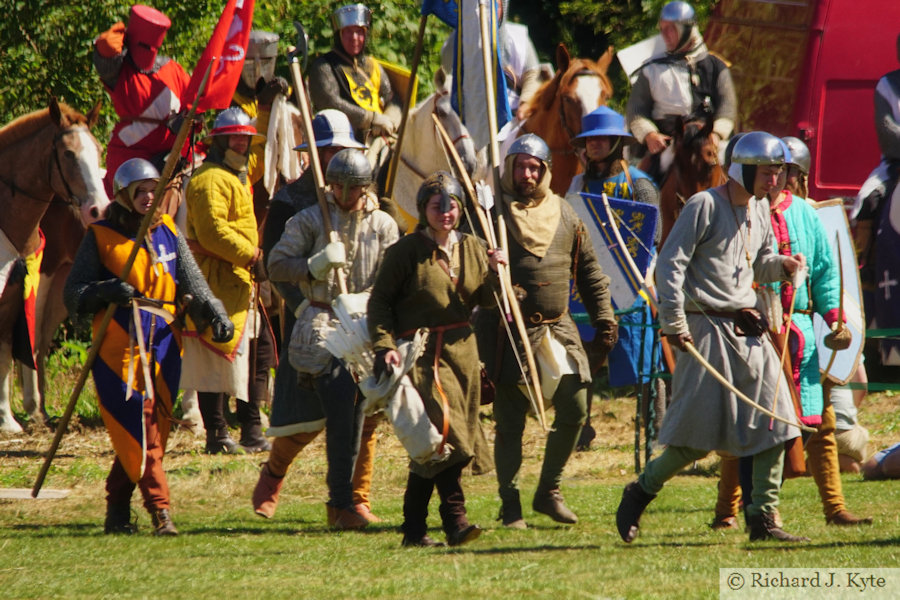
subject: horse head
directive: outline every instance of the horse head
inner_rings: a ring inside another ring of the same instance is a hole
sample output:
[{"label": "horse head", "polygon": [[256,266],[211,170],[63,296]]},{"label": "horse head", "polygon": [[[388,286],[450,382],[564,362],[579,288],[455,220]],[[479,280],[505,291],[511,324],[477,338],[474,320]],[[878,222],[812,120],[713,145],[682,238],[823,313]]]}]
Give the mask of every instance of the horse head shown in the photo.
[{"label": "horse head", "polygon": [[684,123],[682,130],[683,134],[681,146],[685,150],[690,168],[700,182],[707,183],[711,181],[713,170],[719,166],[718,146],[713,134],[713,120],[709,118],[698,120],[692,120]]},{"label": "horse head", "polygon": [[442,85],[436,88],[433,112],[447,132],[469,175],[474,175],[476,170],[479,166],[479,162],[476,149],[467,129],[457,113],[453,110],[450,99],[449,83],[445,78]]},{"label": "horse head", "polygon": [[98,120],[101,103],[97,103],[87,115],[83,114],[68,106],[58,102],[54,96],[49,102],[49,116],[57,131],[53,138],[50,175],[50,185],[56,195],[66,199],[79,207],[84,224],[89,224],[101,218],[110,202],[105,192],[102,180],[101,161],[102,147],[89,130]]},{"label": "horse head", "polygon": [[556,52],[557,70],[552,79],[539,88],[527,105],[528,116],[520,132],[536,133],[545,140],[553,153],[553,177],[551,188],[558,193],[565,191],[572,177],[580,167],[570,140],[581,132],[581,121],[583,117],[608,101],[612,97],[613,88],[607,72],[614,55],[612,45],[598,60],[571,57],[565,45],[560,42]]}]

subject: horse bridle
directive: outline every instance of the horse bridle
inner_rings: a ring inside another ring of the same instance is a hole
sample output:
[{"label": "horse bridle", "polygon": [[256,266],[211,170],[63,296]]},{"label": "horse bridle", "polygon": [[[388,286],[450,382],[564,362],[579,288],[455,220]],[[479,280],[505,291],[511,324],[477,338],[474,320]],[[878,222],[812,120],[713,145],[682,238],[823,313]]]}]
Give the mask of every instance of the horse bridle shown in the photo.
[{"label": "horse bridle", "polygon": [[[53,160],[48,162],[48,174],[47,181],[52,190],[53,167],[55,163],[57,171],[66,191],[66,199],[80,207],[82,199],[73,193],[69,184],[64,175],[58,152],[58,142],[75,128],[74,125],[61,130],[55,134],[51,146],[51,152],[53,156]],[[48,204],[52,202],[53,198],[48,199],[40,198],[32,194],[20,187],[13,181],[0,178],[0,182],[10,189],[13,195],[23,195],[32,200],[43,203]]]}]

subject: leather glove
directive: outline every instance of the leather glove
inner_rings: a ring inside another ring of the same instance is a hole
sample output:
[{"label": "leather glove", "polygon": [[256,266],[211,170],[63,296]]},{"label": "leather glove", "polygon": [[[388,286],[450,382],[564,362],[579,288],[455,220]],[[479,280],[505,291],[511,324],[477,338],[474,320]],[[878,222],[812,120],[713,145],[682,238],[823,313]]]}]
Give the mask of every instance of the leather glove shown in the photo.
[{"label": "leather glove", "polygon": [[257,248],[253,259],[248,263],[247,268],[250,272],[252,279],[258,283],[264,282],[268,280],[267,273],[265,266],[265,262],[263,258],[263,253],[261,248]]},{"label": "leather glove", "polygon": [[590,343],[589,353],[592,366],[595,370],[602,366],[605,362],[609,354],[618,341],[618,324],[614,321],[601,321],[597,326],[594,338]]},{"label": "leather glove", "polygon": [[7,285],[21,283],[24,281],[27,274],[27,265],[26,260],[20,256],[15,259],[7,277]]},{"label": "leather glove", "polygon": [[308,269],[313,278],[319,280],[324,280],[331,269],[342,267],[346,262],[346,251],[343,242],[330,242],[321,250],[311,256],[308,260]]},{"label": "leather glove", "polygon": [[276,96],[280,94],[286,96],[289,90],[289,85],[286,79],[280,76],[276,76],[264,84],[257,92],[257,99],[259,104],[269,106],[274,102]]},{"label": "leather glove", "polygon": [[100,56],[107,58],[112,58],[119,55],[123,52],[126,27],[123,22],[117,22],[109,29],[101,34],[95,41],[95,45]]},{"label": "leather glove", "polygon": [[373,372],[376,382],[380,380],[383,374],[385,374],[388,370],[386,360],[386,356],[389,351],[388,349],[383,349],[376,352],[373,367]]},{"label": "leather glove", "polygon": [[117,278],[107,280],[95,283],[95,292],[98,298],[105,303],[112,303],[123,306],[130,304],[131,300],[136,294],[136,290],[132,285]]},{"label": "leather glove", "polygon": [[371,127],[372,133],[377,136],[385,136],[390,137],[395,133],[396,127],[393,121],[383,114],[374,112]]},{"label": "leather glove", "polygon": [[687,352],[686,343],[690,343],[693,344],[693,339],[690,333],[686,331],[678,334],[665,334],[670,344],[676,348],[683,352]]},{"label": "leather glove", "polygon": [[852,334],[848,327],[843,327],[833,330],[832,332],[826,335],[823,341],[825,346],[830,349],[838,351],[846,349],[849,347],[852,341]]}]

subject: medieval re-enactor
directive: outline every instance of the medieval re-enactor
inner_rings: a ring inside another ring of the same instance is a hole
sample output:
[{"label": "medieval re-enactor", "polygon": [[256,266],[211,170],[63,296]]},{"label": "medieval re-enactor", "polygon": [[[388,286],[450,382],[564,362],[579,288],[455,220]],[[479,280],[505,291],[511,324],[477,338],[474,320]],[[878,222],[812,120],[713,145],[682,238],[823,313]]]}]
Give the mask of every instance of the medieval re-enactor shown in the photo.
[{"label": "medieval re-enactor", "polygon": [[374,136],[391,136],[396,132],[400,121],[400,105],[385,71],[374,59],[365,53],[371,22],[371,11],[362,4],[349,4],[337,8],[332,15],[334,42],[331,51],[314,61],[310,68],[309,79],[309,92],[311,101],[317,111],[329,108],[337,109],[346,114],[354,128],[355,137],[364,143],[369,143],[369,132]]},{"label": "medieval re-enactor", "polygon": [[[824,385],[820,382],[819,355],[813,323],[813,314],[818,314],[832,330],[824,340],[826,346],[835,350],[843,350],[850,346],[852,336],[848,328],[837,325],[844,320],[840,313],[841,279],[838,265],[825,230],[815,210],[804,197],[792,193],[786,186],[789,172],[808,173],[810,154],[805,144],[797,138],[785,137],[786,163],[775,187],[768,194],[771,211],[771,222],[778,253],[787,257],[799,252],[804,255],[810,270],[807,281],[795,289],[790,283],[763,287],[782,308],[783,319],[789,328],[779,333],[790,336],[785,361],[793,376],[788,384],[793,385],[800,403],[799,419],[805,424],[816,428],[817,432],[806,437],[804,445],[808,456],[807,467],[818,487],[827,523],[840,526],[870,524],[873,519],[857,517],[847,509],[841,483],[837,441],[835,437],[836,415],[830,399],[831,382]],[[711,526],[716,529],[739,528],[737,514],[741,491],[738,487],[738,459],[723,456],[715,519]]]},{"label": "medieval re-enactor", "polygon": [[206,161],[193,175],[186,191],[187,222],[185,235],[197,261],[212,290],[223,302],[236,329],[235,337],[227,343],[217,343],[207,334],[188,328],[185,334],[185,347],[183,389],[196,390],[206,433],[206,453],[243,453],[243,449],[231,438],[225,416],[225,404],[229,396],[236,397],[238,418],[241,423],[241,439],[244,443],[263,441],[258,408],[247,403],[249,380],[249,327],[257,326],[253,310],[254,281],[260,277],[262,252],[258,246],[258,229],[253,210],[252,195],[247,175],[247,163],[252,141],[259,137],[248,116],[239,108],[232,106],[219,114],[206,141],[210,146]]},{"label": "medieval re-enactor", "polygon": [[177,62],[157,53],[172,22],[165,15],[148,6],[138,4],[131,7],[127,27],[120,21],[98,37],[94,44],[93,63],[111,99],[119,121],[114,128],[107,149],[106,163],[107,169],[106,185],[108,194],[112,191],[112,179],[120,164],[131,158],[142,157],[162,169],[165,155],[172,149],[176,135],[167,126],[170,119],[182,110],[181,99],[189,84],[189,77]]},{"label": "medieval re-enactor", "polygon": [[[553,392],[548,389],[549,376],[541,369],[545,398],[552,401],[556,414],[547,442],[540,478],[532,503],[533,509],[563,523],[576,523],[578,518],[565,504],[559,489],[563,469],[574,448],[587,414],[587,400],[591,379],[591,368],[574,321],[568,311],[570,280],[574,279],[591,321],[597,329],[593,345],[600,365],[617,341],[617,326],[610,301],[608,278],[601,270],[584,225],[567,202],[550,191],[550,150],[539,136],[528,134],[517,139],[509,149],[501,186],[501,199],[494,205],[501,210],[509,230],[509,258],[512,283],[525,292],[521,306],[531,346],[536,351],[542,344],[552,348],[556,362],[551,369],[562,373]],[[478,325],[480,354],[496,386],[494,416],[496,424],[495,456],[503,525],[515,528],[525,528],[519,496],[518,476],[522,458],[522,436],[530,402],[518,385],[522,376],[512,348],[499,322],[499,313],[491,310]]]},{"label": "medieval re-enactor", "polygon": [[[744,502],[751,540],[809,541],[784,532],[775,522],[786,441],[799,436],[799,429],[771,419],[742,401],[685,351],[689,342],[717,370],[747,396],[789,422],[796,422],[792,401],[784,381],[777,353],[764,337],[766,324],[754,309],[757,299],[752,283],[785,280],[806,263],[802,253],[784,257],[776,253],[766,195],[775,185],[785,159],[779,138],[761,131],[745,134],[734,146],[728,183],[690,197],[660,253],[656,274],[662,331],[679,351],[672,383],[672,402],[666,412],[659,441],[668,446],[662,454],[649,462],[639,479],[627,485],[615,518],[621,539],[631,543],[638,533],[640,515],[666,483],[686,466],[714,450],[738,456],[752,456],[752,497]],[[776,402],[773,397],[777,386],[779,390]]]},{"label": "medieval re-enactor", "polygon": [[115,199],[104,220],[90,226],[80,246],[64,289],[64,300],[71,316],[93,316],[95,335],[109,303],[118,305],[101,343],[101,349],[92,371],[100,403],[101,415],[110,434],[116,456],[106,482],[107,498],[105,533],[133,533],[137,528],[131,520],[130,500],[136,485],[140,488],[146,509],[151,515],[155,535],[178,535],[170,515],[169,489],[162,463],[181,371],[181,329],[174,324],[176,308],[189,293],[193,298],[187,309],[197,322],[211,325],[213,339],[224,342],[233,335],[233,328],[221,303],[212,294],[185,241],[168,215],[158,213],[125,280],[119,279],[143,219],[152,204],[159,174],[153,164],[137,157],[121,164],[113,180]]},{"label": "medieval re-enactor", "polygon": [[642,67],[629,96],[625,115],[628,127],[637,141],[645,145],[650,155],[654,157],[648,170],[660,182],[660,174],[666,171],[668,167],[660,167],[658,157],[668,146],[679,118],[688,119],[704,118],[713,120],[713,131],[720,141],[728,138],[732,133],[737,113],[736,93],[729,69],[723,61],[709,52],[696,24],[695,11],[688,3],[678,0],[665,4],[660,14],[659,29],[666,47],[666,54]]},{"label": "medieval re-enactor", "polygon": [[[281,238],[269,254],[268,264],[271,281],[297,284],[305,299],[298,310],[289,345],[289,359],[298,380],[297,416],[302,422],[281,425],[268,460],[263,466],[253,497],[254,509],[262,516],[272,516],[286,474],[295,457],[325,427],[329,501],[326,505],[328,524],[337,529],[357,529],[365,527],[369,521],[354,504],[352,478],[360,441],[362,412],[353,375],[325,348],[324,337],[333,326],[332,302],[340,292],[337,270],[344,271],[348,293],[361,293],[370,290],[385,250],[399,238],[399,232],[393,219],[379,209],[377,197],[368,189],[373,182],[371,166],[361,149],[347,148],[337,153],[330,161],[325,175],[330,186],[327,203],[331,223],[340,239],[332,242],[319,205],[307,207],[289,220]],[[306,420],[319,413],[325,418]]]},{"label": "medieval re-enactor", "polygon": [[[479,421],[481,383],[477,344],[469,319],[474,307],[495,305],[493,290],[497,289],[496,279],[489,270],[489,260],[481,243],[475,237],[457,232],[464,196],[461,185],[449,173],[438,171],[423,182],[417,195],[419,224],[415,232],[406,236],[386,252],[369,301],[368,325],[376,355],[375,373],[399,366],[402,359],[396,349],[397,340],[410,337],[422,326],[430,330],[427,348],[417,360],[410,376],[424,403],[429,418],[439,431],[448,426],[446,441],[452,450],[447,460],[429,465],[411,461],[403,507],[403,546],[439,546],[427,533],[428,504],[435,487],[439,493],[442,524],[449,545],[456,546],[473,540],[481,534],[481,528],[468,522],[460,473],[472,460],[486,462],[487,445]],[[490,268],[496,270],[499,261],[506,261],[500,251],[491,254]]]}]

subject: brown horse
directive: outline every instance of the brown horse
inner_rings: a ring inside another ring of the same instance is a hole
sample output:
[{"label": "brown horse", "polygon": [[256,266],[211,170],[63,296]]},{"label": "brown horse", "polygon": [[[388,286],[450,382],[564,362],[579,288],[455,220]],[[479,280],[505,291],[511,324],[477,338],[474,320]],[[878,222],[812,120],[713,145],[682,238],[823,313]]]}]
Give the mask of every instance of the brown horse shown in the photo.
[{"label": "brown horse", "polygon": [[22,116],[0,129],[0,229],[6,238],[3,268],[4,279],[0,294],[0,433],[14,433],[22,430],[13,418],[9,407],[8,378],[12,363],[13,328],[22,315],[24,286],[21,259],[33,255],[40,246],[39,224],[55,195],[79,206],[82,220],[90,222],[100,217],[109,203],[102,184],[100,166],[101,147],[89,130],[96,123],[100,107],[99,102],[87,116],[63,104],[58,103],[55,98],[50,101],[48,108]]},{"label": "brown horse", "polygon": [[614,55],[612,46],[596,61],[584,58],[571,58],[564,44],[559,44],[556,53],[557,71],[552,79],[543,85],[528,102],[526,110],[528,115],[518,134],[533,133],[539,135],[550,147],[552,154],[552,173],[551,188],[555,193],[564,194],[570,184],[572,177],[580,171],[581,165],[570,142],[581,130],[581,121],[583,116],[603,105],[612,97],[613,87],[606,73]]},{"label": "brown horse", "polygon": [[678,125],[672,142],[674,153],[672,165],[660,191],[661,236],[660,248],[665,241],[687,199],[696,193],[725,183],[727,179],[718,159],[718,150],[716,141],[712,136],[713,120],[690,121]]}]

